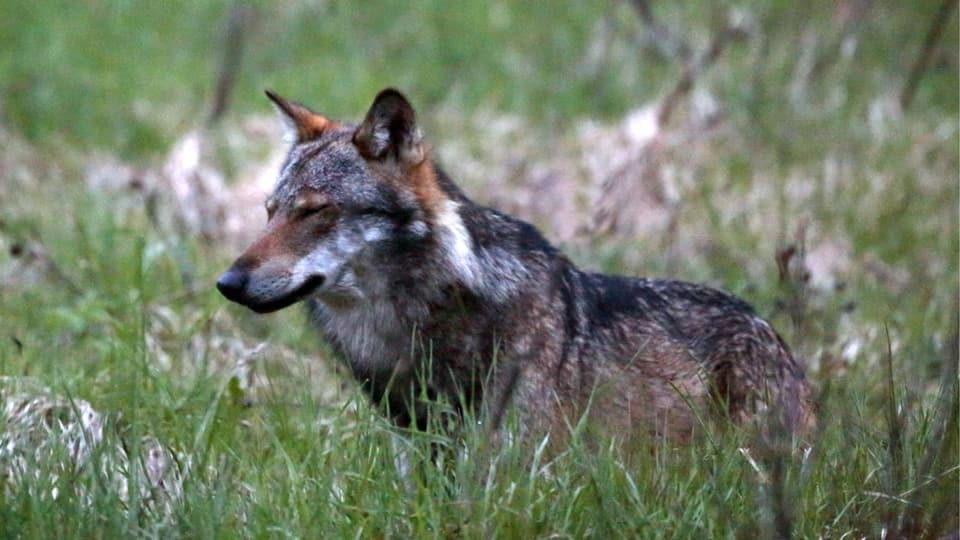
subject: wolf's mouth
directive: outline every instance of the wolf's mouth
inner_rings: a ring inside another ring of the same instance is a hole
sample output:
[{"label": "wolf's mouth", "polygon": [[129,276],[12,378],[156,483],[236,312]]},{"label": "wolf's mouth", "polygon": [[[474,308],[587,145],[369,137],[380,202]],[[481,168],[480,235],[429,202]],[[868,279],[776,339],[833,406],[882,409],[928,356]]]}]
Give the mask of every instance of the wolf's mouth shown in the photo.
[{"label": "wolf's mouth", "polygon": [[246,306],[258,313],[264,314],[280,310],[293,304],[309,296],[317,289],[323,285],[326,279],[324,275],[315,275],[310,277],[299,287],[287,295],[266,302],[258,303],[250,303]]}]

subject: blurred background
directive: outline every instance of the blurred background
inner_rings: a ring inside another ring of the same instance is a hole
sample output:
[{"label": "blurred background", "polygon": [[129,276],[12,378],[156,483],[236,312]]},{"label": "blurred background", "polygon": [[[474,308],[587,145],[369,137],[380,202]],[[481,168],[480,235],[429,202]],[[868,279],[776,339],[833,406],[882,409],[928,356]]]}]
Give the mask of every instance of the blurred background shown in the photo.
[{"label": "blurred background", "polygon": [[956,2],[857,0],[812,1],[660,2],[651,0],[350,2],[281,0],[270,2],[0,1],[0,375],[25,376],[87,398],[105,410],[138,409],[146,425],[174,440],[185,438],[176,419],[132,401],[189,413],[203,409],[218,376],[227,372],[243,400],[286,399],[287,388],[303,389],[315,403],[342,404],[343,390],[298,309],[263,319],[228,304],[212,289],[216,277],[266,221],[262,206],[285,150],[282,129],[262,91],[267,87],[337,120],[359,122],[377,91],[394,85],[410,97],[439,162],[472,198],[534,223],[582,265],[592,270],[703,281],[743,296],[769,317],[806,361],[817,386],[851,387],[865,409],[882,408],[890,375],[895,373],[902,410],[930,405],[955,376],[958,287],[958,24]]},{"label": "blurred background", "polygon": [[[958,41],[955,2],[824,2],[656,3],[644,0],[572,2],[370,2],[5,2],[0,27],[0,114],[2,202],[5,284],[38,278],[17,253],[43,252],[65,275],[81,269],[89,254],[75,253],[77,224],[106,212],[113,227],[143,227],[141,239],[157,253],[173,253],[186,290],[208,285],[215,269],[195,268],[208,260],[221,264],[255,234],[263,223],[262,199],[269,191],[286,144],[262,90],[267,87],[342,121],[359,121],[377,90],[394,85],[409,94],[442,166],[477,199],[534,222],[589,266],[626,273],[663,274],[712,283],[751,296],[767,313],[799,309],[778,295],[791,278],[831,303],[888,305],[877,316],[926,333],[928,317],[949,312],[957,289]],[[187,253],[196,249],[216,255],[197,262]],[[819,334],[809,354],[823,353]]]}]

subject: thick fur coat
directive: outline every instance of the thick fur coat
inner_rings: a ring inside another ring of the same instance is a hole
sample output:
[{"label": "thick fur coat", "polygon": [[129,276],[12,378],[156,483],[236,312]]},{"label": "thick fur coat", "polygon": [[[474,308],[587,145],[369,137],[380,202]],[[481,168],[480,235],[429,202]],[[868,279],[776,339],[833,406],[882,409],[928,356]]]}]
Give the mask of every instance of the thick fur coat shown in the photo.
[{"label": "thick fur coat", "polygon": [[742,300],[717,290],[681,281],[620,277],[580,271],[531,225],[471,201],[433,161],[418,129],[413,108],[402,94],[390,88],[378,94],[364,121],[356,126],[338,123],[268,92],[296,137],[267,207],[269,219],[264,233],[216,283],[226,297],[259,312],[273,311],[304,300],[311,318],[371,399],[399,425],[425,428],[437,401],[459,416],[467,412],[496,427],[508,412],[516,414],[524,431],[561,434],[584,416],[614,435],[640,440],[662,437],[688,441],[702,419],[720,414],[743,424],[771,417],[790,430],[804,432],[815,423],[804,369],[775,331]]}]

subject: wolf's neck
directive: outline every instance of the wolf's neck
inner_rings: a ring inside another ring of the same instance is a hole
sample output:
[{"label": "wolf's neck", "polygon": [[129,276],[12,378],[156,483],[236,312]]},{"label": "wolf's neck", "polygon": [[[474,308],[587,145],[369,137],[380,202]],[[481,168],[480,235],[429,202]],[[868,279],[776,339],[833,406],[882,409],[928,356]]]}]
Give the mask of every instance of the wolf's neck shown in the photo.
[{"label": "wolf's neck", "polygon": [[443,262],[444,268],[451,280],[459,282],[479,297],[495,301],[506,301],[520,289],[522,282],[530,278],[530,270],[520,258],[519,254],[497,245],[484,245],[477,239],[491,231],[470,230],[485,225],[495,226],[493,224],[471,223],[465,219],[462,210],[465,205],[470,205],[474,209],[479,208],[467,199],[460,201],[448,199],[441,203],[434,222],[440,253],[439,259]]}]

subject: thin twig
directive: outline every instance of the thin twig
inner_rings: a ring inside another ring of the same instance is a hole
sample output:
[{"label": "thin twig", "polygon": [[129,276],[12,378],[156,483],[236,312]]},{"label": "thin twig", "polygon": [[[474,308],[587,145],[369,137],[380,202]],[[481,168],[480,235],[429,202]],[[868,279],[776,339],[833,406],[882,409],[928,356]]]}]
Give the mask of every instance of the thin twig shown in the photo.
[{"label": "thin twig", "polygon": [[669,60],[679,59],[686,62],[691,56],[690,48],[686,42],[671,31],[654,16],[652,9],[648,0],[630,0],[630,3],[636,11],[640,19],[649,30],[651,37],[650,41],[659,55]]},{"label": "thin twig", "polygon": [[901,110],[907,110],[913,101],[918,83],[926,71],[932,57],[937,44],[941,39],[945,26],[957,4],[957,0],[944,0],[933,19],[926,35],[923,46],[914,63],[900,97]]},{"label": "thin twig", "polygon": [[229,101],[241,64],[246,37],[249,31],[255,12],[253,7],[237,2],[231,8],[228,16],[225,34],[223,54],[217,79],[212,108],[208,121],[209,126],[215,124],[223,115],[228,107]]},{"label": "thin twig", "polygon": [[53,278],[61,284],[71,293],[75,295],[79,295],[84,291],[71,276],[51,256],[45,245],[39,239],[27,241],[23,240],[16,241],[11,248],[11,255],[16,258],[21,258],[26,259],[27,264],[34,263],[38,263],[42,269],[48,276]]},{"label": "thin twig", "polygon": [[808,81],[816,81],[830,66],[834,64],[839,56],[845,42],[857,33],[863,21],[873,5],[875,0],[858,0],[847,4],[848,10],[843,26],[834,43],[827,47],[825,52],[818,57],[813,64],[808,75]]},{"label": "thin twig", "polygon": [[782,540],[789,540],[792,536],[792,521],[788,511],[788,506],[786,488],[785,457],[782,452],[778,452],[773,457],[771,465],[771,469],[770,504],[774,522],[773,524],[775,537]]},{"label": "thin twig", "polygon": [[888,445],[891,461],[891,491],[896,492],[902,488],[904,476],[903,457],[903,446],[902,427],[899,418],[895,384],[894,377],[892,347],[889,330],[885,325],[887,348],[886,362],[887,372],[887,389],[888,393],[887,400]]},{"label": "thin twig", "polygon": [[696,61],[689,62],[685,68],[683,73],[671,92],[662,100],[657,113],[657,122],[660,127],[665,126],[669,121],[679,101],[691,91],[697,79],[712,66],[729,43],[745,39],[747,35],[746,31],[738,25],[728,24],[714,35],[709,47]]}]

